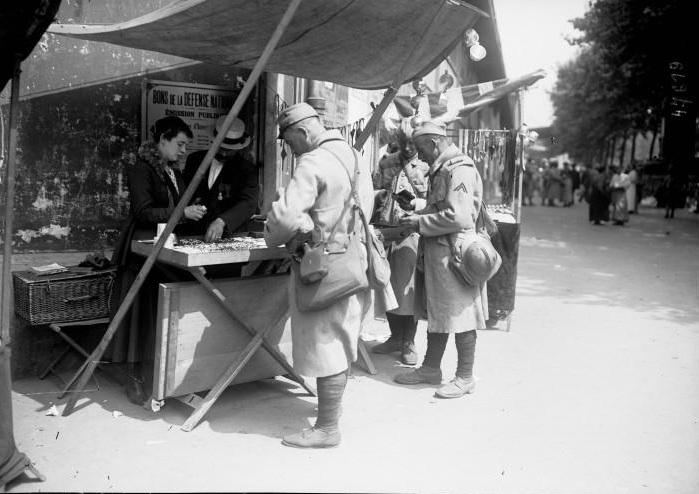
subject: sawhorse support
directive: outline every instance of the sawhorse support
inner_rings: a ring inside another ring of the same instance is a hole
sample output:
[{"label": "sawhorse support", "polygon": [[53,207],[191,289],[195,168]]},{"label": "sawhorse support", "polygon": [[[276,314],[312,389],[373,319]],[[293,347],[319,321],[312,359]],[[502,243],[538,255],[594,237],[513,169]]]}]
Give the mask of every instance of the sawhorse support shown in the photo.
[{"label": "sawhorse support", "polygon": [[191,400],[189,404],[195,408],[193,412],[181,427],[182,430],[189,432],[196,426],[222,393],[241,371],[261,346],[287,371],[288,377],[302,385],[311,395],[316,396],[316,391],[303,377],[299,375],[287,361],[285,357],[265,339],[270,330],[275,327],[287,317],[288,308],[284,307],[282,312],[263,330],[258,331],[241,321],[235,311],[229,304],[226,298],[205,275],[205,270],[201,267],[189,268],[193,276],[230,316],[234,322],[243,328],[253,337],[250,341],[236,357],[206,396],[200,400]]},{"label": "sawhorse support", "polygon": [[[71,350],[76,351],[85,358],[89,358],[89,353],[64,331],[64,328],[71,327],[80,327],[101,325],[109,323],[109,318],[100,318],[88,320],[54,323],[49,324],[48,327],[57,334],[67,343],[66,347],[62,353],[52,361],[40,375],[38,379],[45,379],[50,373],[62,380],[55,371],[56,367]],[[63,382],[64,386],[61,392],[58,396],[59,399],[63,398],[80,376],[80,370],[78,370],[67,383]],[[98,363],[97,367],[107,375],[118,382],[115,377],[110,374],[108,370]]]}]

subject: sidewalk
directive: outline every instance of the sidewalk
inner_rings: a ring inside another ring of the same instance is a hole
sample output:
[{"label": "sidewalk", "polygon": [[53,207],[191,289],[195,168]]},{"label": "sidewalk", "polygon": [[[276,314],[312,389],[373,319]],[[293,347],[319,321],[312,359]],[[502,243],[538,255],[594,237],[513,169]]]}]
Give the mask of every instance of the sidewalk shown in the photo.
[{"label": "sidewalk", "polygon": [[[9,492],[84,491],[145,491],[417,492],[694,493],[699,491],[699,260],[699,216],[679,210],[674,220],[664,220],[662,210],[644,209],[624,227],[589,225],[586,206],[577,204],[571,208],[528,207],[524,209],[516,303],[510,332],[479,331],[475,373],[479,384],[475,394],[451,401],[433,398],[434,386],[401,387],[391,381],[402,368],[395,356],[373,356],[380,374],[371,377],[356,366],[347,388],[342,421],[343,444],[334,450],[309,451],[282,447],[279,438],[313,423],[316,403],[295,384],[280,378],[230,387],[191,433],[179,429],[191,409],[171,399],[157,415],[129,404],[121,390],[100,376],[70,417],[45,415],[52,403],[61,411],[66,400],[56,403],[57,382],[26,379],[14,382],[15,435],[20,451],[27,454],[48,479],[43,484],[26,480],[9,485]],[[388,336],[386,324],[376,320],[363,336],[371,344]],[[445,380],[454,375],[456,355],[451,339],[442,365]],[[421,322],[417,337],[419,353],[424,354],[425,324]]]}]

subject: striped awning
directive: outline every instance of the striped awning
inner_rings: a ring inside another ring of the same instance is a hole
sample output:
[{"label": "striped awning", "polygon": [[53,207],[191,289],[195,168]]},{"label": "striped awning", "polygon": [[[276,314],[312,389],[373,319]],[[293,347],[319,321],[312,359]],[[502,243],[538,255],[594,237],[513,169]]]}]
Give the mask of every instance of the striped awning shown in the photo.
[{"label": "striped awning", "polygon": [[[417,111],[423,119],[435,119],[449,122],[466,116],[472,112],[501,98],[512,92],[533,84],[540,79],[546,76],[546,71],[538,70],[518,78],[506,78],[488,82],[447,89],[442,92],[436,92],[424,93]],[[411,104],[412,96],[399,95],[394,100],[396,112],[393,116],[403,118],[413,116],[415,112]]]}]

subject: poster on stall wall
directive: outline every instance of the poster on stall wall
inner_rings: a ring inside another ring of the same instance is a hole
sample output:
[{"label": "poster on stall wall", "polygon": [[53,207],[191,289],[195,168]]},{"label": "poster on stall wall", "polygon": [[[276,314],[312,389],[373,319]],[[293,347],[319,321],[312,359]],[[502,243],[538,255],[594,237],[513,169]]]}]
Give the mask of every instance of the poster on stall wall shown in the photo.
[{"label": "poster on stall wall", "polygon": [[[190,127],[193,133],[193,138],[187,146],[187,154],[199,150],[205,150],[209,148],[212,141],[216,118],[228,113],[234,102],[238,91],[222,86],[152,80],[145,80],[142,95],[142,143],[151,138],[149,129],[159,119],[168,116],[177,116],[183,119]],[[184,167],[184,159],[180,166]]]}]

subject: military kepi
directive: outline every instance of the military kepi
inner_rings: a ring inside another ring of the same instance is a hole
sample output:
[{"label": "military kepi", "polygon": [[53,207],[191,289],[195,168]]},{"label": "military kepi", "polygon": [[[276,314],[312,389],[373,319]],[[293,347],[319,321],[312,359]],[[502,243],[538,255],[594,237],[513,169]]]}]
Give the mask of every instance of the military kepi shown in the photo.
[{"label": "military kepi", "polygon": [[285,108],[278,116],[277,121],[279,128],[279,133],[278,137],[279,139],[283,138],[283,135],[287,128],[303,120],[314,117],[319,117],[319,116],[315,109],[305,102],[300,102]]},{"label": "military kepi", "polygon": [[446,126],[442,123],[431,121],[425,121],[420,124],[414,129],[412,137],[414,139],[422,135],[436,135],[446,137]]}]

